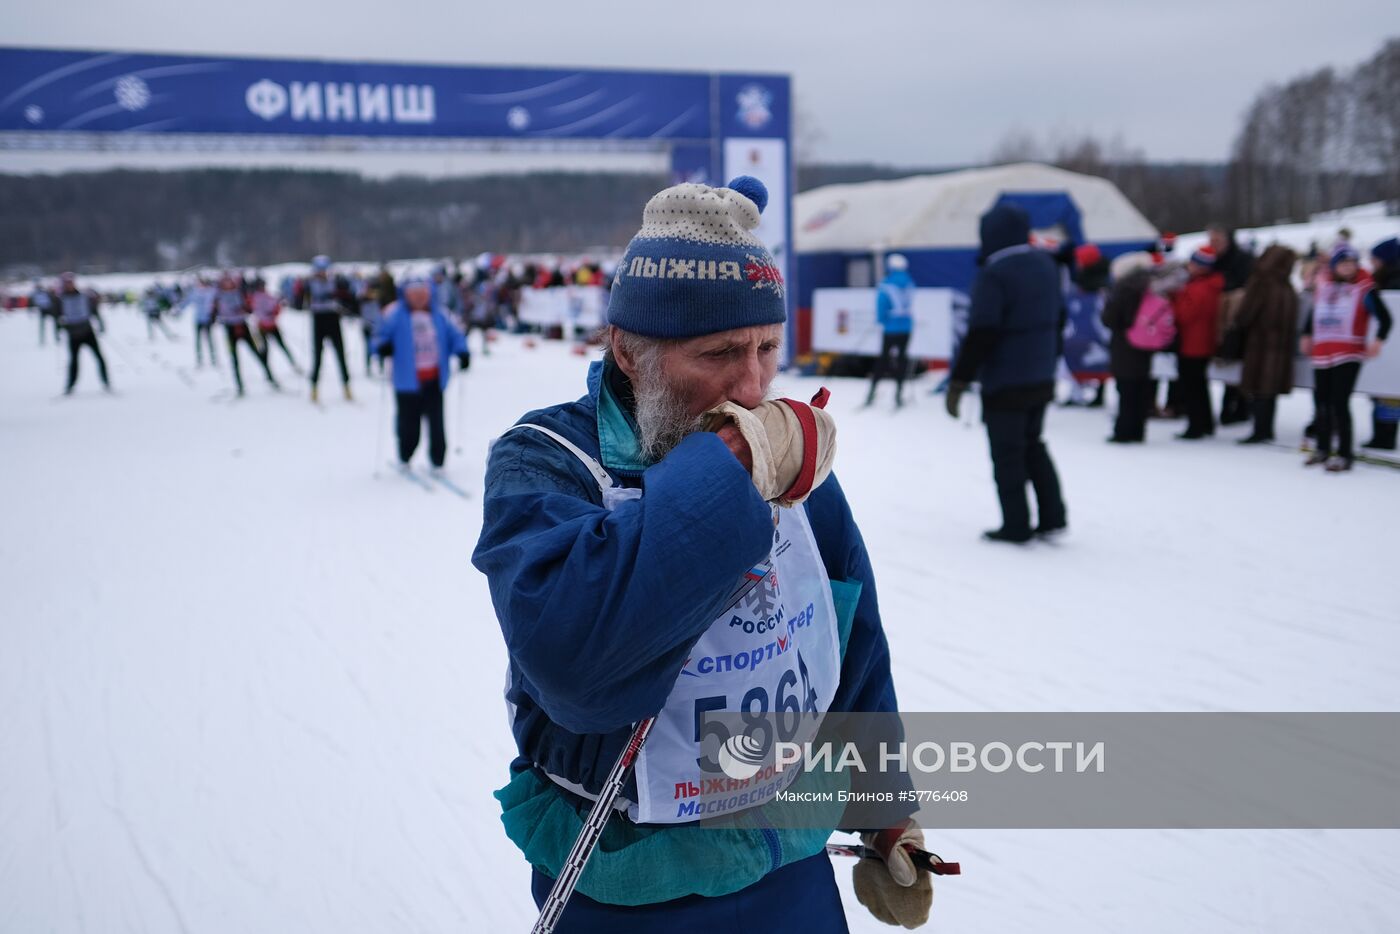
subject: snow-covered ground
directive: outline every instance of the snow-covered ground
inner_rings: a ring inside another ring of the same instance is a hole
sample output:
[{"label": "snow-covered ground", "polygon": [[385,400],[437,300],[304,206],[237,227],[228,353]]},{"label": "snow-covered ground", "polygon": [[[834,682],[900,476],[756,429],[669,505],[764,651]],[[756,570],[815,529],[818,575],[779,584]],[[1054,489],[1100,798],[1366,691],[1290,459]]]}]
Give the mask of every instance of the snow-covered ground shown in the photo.
[{"label": "snow-covered ground", "polygon": [[[228,368],[195,370],[186,319],[175,342],[148,339],[136,313],[113,309],[105,346],[118,396],[101,395],[88,357],[75,398],[60,401],[62,359],[26,314],[0,315],[0,932],[422,932],[525,930],[533,918],[525,865],[503,835],[492,795],[513,752],[500,697],[504,654],[484,583],[468,561],[478,530],[486,443],[527,409],[581,394],[586,358],[506,337],[448,392],[449,471],[474,498],[422,490],[382,469],[392,455],[384,384],[355,375],[356,403],[339,401],[333,367],[317,409],[282,360],[273,359],[289,391],[273,395],[247,359],[248,399],[227,403]],[[911,408],[858,411],[862,385],[830,379],[842,441],[837,466],[873,555],[902,706],[912,710],[1400,710],[1400,606],[1389,566],[1400,509],[1400,471],[1360,465],[1351,475],[1320,475],[1283,448],[1238,448],[1224,435],[1196,445],[1171,441],[1175,425],[1152,423],[1146,448],[1109,447],[1104,411],[1054,410],[1047,429],[1068,497],[1073,534],[1061,544],[1014,548],[977,541],[996,516],[984,435],[975,421],[952,422],[922,384]],[[939,881],[931,931],[1394,931],[1400,928],[1400,832],[931,831],[930,846],[964,865],[965,876]],[[1281,437],[1297,438],[1310,404],[1297,393],[1281,406]],[[885,931],[853,901],[846,865],[837,868],[854,931]],[[284,328],[304,363],[307,322],[290,313]],[[810,394],[816,381],[780,377],[790,395]],[[352,359],[359,360],[359,331],[346,328]]]}]

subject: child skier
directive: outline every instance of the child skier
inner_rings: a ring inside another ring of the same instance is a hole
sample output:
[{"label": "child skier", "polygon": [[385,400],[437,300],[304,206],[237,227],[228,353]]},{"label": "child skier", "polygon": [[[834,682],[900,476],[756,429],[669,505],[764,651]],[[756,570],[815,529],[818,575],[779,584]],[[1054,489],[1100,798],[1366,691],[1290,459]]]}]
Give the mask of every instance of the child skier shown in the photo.
[{"label": "child skier", "polygon": [[429,431],[429,459],[434,469],[440,469],[445,462],[446,444],[443,411],[443,393],[450,379],[450,358],[455,355],[462,371],[470,366],[470,356],[464,334],[447,317],[430,282],[414,278],[405,284],[398,300],[385,309],[384,318],[373,339],[375,351],[382,357],[392,357],[399,459],[405,470],[419,443],[422,421],[427,419]]},{"label": "child skier", "polygon": [[[1377,356],[1393,324],[1387,307],[1376,300],[1371,277],[1359,267],[1359,255],[1351,245],[1341,242],[1333,251],[1329,265],[1329,275],[1319,275],[1314,304],[1303,325],[1300,351],[1312,358],[1317,414],[1316,426],[1317,450],[1305,461],[1307,466],[1323,464],[1328,472],[1350,471],[1354,458],[1352,422],[1349,405],[1363,360]],[[1376,337],[1368,341],[1367,337],[1371,316],[1380,323]],[[1334,455],[1334,436],[1337,443]]]},{"label": "child skier", "polygon": [[259,277],[254,280],[248,301],[262,340],[263,356],[270,359],[270,349],[274,340],[281,349],[297,375],[303,375],[303,371],[287,347],[280,331],[278,321],[282,308],[281,297],[268,292],[264,278]]},{"label": "child skier", "polygon": [[214,303],[217,322],[225,327],[238,397],[245,395],[238,355],[238,342],[247,342],[264,370],[270,385],[276,390],[280,390],[280,386],[271,372],[266,356],[253,338],[247,320],[248,306],[239,281],[232,273],[225,273],[221,279]]}]

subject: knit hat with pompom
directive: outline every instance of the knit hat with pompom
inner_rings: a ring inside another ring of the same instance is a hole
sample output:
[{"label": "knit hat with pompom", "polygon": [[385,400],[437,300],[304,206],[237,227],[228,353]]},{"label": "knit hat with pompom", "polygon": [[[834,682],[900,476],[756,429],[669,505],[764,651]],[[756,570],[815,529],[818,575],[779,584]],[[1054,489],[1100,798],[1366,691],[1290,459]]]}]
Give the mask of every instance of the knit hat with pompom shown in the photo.
[{"label": "knit hat with pompom", "polygon": [[670,187],[653,196],[645,207],[642,227],[629,244],[614,277],[607,314],[609,323],[629,332],[654,338],[681,339],[758,325],[782,324],[787,318],[783,276],[769,251],[754,233],[769,195],[760,180],[742,175],[721,189],[690,182]]}]

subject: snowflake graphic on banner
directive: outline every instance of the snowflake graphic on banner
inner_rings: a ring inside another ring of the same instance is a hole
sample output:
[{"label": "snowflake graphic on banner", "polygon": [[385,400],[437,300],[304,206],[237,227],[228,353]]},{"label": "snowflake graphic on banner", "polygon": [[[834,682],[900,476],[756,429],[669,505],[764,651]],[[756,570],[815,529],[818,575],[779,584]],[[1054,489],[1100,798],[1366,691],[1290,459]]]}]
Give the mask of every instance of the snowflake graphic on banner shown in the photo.
[{"label": "snowflake graphic on banner", "polygon": [[511,129],[518,131],[523,131],[530,125],[531,119],[529,111],[523,107],[518,106],[510,108],[507,114],[507,122]]},{"label": "snowflake graphic on banner", "polygon": [[738,107],[738,119],[744,124],[754,130],[760,129],[768,124],[772,118],[772,94],[761,85],[750,84],[743,87],[736,96]]},{"label": "snowflake graphic on banner", "polygon": [[24,111],[24,118],[31,124],[37,124],[43,121],[45,114],[43,108],[37,105],[28,105]]},{"label": "snowflake graphic on banner", "polygon": [[149,88],[145,81],[136,75],[126,75],[117,80],[114,91],[117,104],[122,108],[128,111],[138,111],[144,109],[150,102],[151,96]]}]

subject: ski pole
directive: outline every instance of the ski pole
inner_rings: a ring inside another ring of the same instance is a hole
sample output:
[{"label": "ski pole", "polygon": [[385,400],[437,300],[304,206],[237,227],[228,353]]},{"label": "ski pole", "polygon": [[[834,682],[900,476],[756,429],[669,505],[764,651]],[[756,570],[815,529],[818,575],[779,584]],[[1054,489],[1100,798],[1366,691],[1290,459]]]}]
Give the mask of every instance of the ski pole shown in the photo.
[{"label": "ski pole", "polygon": [[597,843],[636,758],[654,723],[654,716],[638,723],[622,752],[605,779],[599,795],[542,906],[539,918],[532,929],[532,934],[552,934],[587,862]]},{"label": "ski pole", "polygon": [[[943,861],[937,854],[905,844],[905,848],[915,865],[935,875],[960,875],[960,863]],[[849,856],[859,858],[871,858],[883,861],[878,851],[873,848],[858,844],[827,844],[825,850],[828,855]]]},{"label": "ski pole", "polygon": [[457,388],[455,393],[454,434],[457,440],[454,453],[460,455],[462,451],[461,445],[462,429],[462,414],[463,408],[462,403],[464,376],[465,371],[461,369],[460,364],[457,376]]},{"label": "ski pole", "polygon": [[375,434],[376,440],[373,476],[377,478],[379,474],[379,467],[381,463],[383,434],[382,429],[383,412],[387,390],[387,381],[381,373],[379,397],[375,422]]}]

